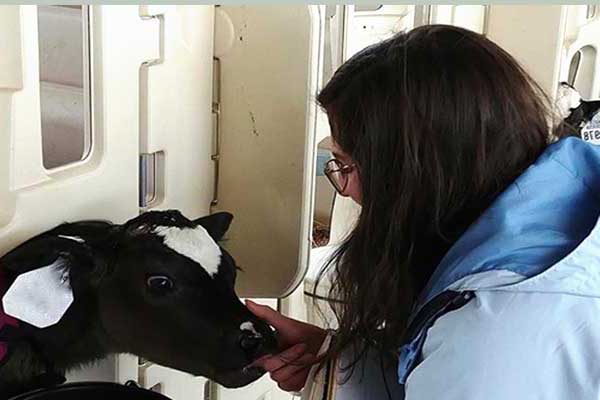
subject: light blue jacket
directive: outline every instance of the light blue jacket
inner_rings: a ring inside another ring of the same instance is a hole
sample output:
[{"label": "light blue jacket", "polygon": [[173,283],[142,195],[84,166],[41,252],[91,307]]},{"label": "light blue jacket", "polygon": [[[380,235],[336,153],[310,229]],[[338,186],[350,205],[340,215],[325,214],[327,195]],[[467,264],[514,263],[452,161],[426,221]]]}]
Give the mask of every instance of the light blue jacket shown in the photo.
[{"label": "light blue jacket", "polygon": [[406,343],[400,350],[398,375],[406,400],[442,399],[446,400],[567,399],[600,399],[600,226],[597,222],[600,216],[600,147],[569,137],[554,144],[506,190],[492,204],[451,249],[437,268],[414,310]]}]

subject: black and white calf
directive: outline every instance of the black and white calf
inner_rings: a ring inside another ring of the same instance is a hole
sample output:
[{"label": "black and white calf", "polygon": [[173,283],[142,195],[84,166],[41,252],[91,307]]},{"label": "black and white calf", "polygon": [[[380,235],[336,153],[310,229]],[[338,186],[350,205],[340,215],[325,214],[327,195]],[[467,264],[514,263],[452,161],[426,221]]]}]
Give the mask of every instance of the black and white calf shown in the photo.
[{"label": "black and white calf", "polygon": [[210,378],[226,387],[239,387],[258,379],[264,372],[248,366],[257,358],[275,350],[276,342],[273,330],[249,312],[233,291],[237,267],[232,257],[217,244],[229,227],[232,217],[229,213],[219,213],[191,221],[177,211],[146,212],[120,226],[96,220],[64,224],[31,239],[0,258],[0,289],[4,289],[0,317],[0,398],[33,388],[55,383],[65,371],[100,359],[111,353],[131,353],[165,366]]},{"label": "black and white calf", "polygon": [[584,100],[574,87],[565,82],[560,82],[557,98],[557,110],[561,122],[555,130],[555,135],[559,137],[572,136],[580,137],[582,140],[596,144],[600,144],[600,100]]}]

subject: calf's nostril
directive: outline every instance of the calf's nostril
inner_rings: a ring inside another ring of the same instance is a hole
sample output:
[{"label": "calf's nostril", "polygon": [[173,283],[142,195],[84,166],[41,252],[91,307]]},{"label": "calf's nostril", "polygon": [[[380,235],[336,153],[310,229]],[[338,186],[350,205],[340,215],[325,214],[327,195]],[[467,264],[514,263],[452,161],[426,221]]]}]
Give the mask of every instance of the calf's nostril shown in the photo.
[{"label": "calf's nostril", "polygon": [[253,351],[257,349],[262,344],[263,338],[260,336],[256,336],[249,332],[244,332],[240,337],[239,344],[241,348],[245,351]]}]

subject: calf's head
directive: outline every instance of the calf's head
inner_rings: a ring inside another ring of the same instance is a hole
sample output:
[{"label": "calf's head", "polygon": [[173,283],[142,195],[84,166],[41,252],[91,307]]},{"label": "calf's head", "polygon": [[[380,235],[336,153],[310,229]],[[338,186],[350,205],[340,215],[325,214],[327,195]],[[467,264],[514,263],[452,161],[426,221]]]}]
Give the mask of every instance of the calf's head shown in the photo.
[{"label": "calf's head", "polygon": [[89,319],[90,315],[78,315],[81,303],[92,304],[93,310],[87,308],[85,312],[93,316],[100,332],[110,351],[131,353],[162,365],[209,378],[227,387],[238,387],[250,383],[262,375],[263,371],[248,366],[257,358],[275,350],[276,342],[273,331],[267,324],[257,319],[241,302],[233,290],[237,267],[232,257],[218,243],[228,228],[233,216],[227,213],[219,213],[195,220],[189,220],[177,211],[154,211],[145,213],[121,225],[93,221],[65,224],[32,239],[6,255],[0,261],[9,271],[23,273],[23,269],[55,263],[67,272],[74,299],[73,303],[56,325],[45,329],[60,330],[61,323],[74,319]]},{"label": "calf's head", "polygon": [[561,82],[558,89],[556,105],[556,111],[560,119],[559,123],[554,130],[554,134],[559,137],[572,136],[580,137],[582,140],[596,144],[600,144],[600,100],[583,99],[578,91],[571,85],[565,82]]}]

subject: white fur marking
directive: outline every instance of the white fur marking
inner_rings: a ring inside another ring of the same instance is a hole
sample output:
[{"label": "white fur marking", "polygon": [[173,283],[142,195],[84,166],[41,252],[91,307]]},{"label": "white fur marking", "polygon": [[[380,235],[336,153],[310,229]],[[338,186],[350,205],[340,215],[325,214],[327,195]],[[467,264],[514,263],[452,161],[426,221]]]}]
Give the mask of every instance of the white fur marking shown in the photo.
[{"label": "white fur marking", "polygon": [[557,112],[561,119],[565,119],[570,115],[571,111],[579,106],[581,102],[581,97],[577,91],[571,87],[565,84],[561,84],[558,89],[557,98],[556,105],[557,103]]},{"label": "white fur marking", "polygon": [[258,332],[256,331],[252,322],[247,321],[247,322],[242,323],[240,326],[240,330],[244,331],[248,331],[252,332],[255,337],[262,337],[262,335]]},{"label": "white fur marking", "polygon": [[76,236],[58,235],[58,237],[75,241],[79,243],[83,243],[86,241],[80,237]]},{"label": "white fur marking", "polygon": [[168,226],[161,226],[154,229],[154,233],[162,237],[166,246],[201,265],[212,278],[218,272],[222,254],[219,247],[202,226],[198,226],[194,228],[183,228]]}]

